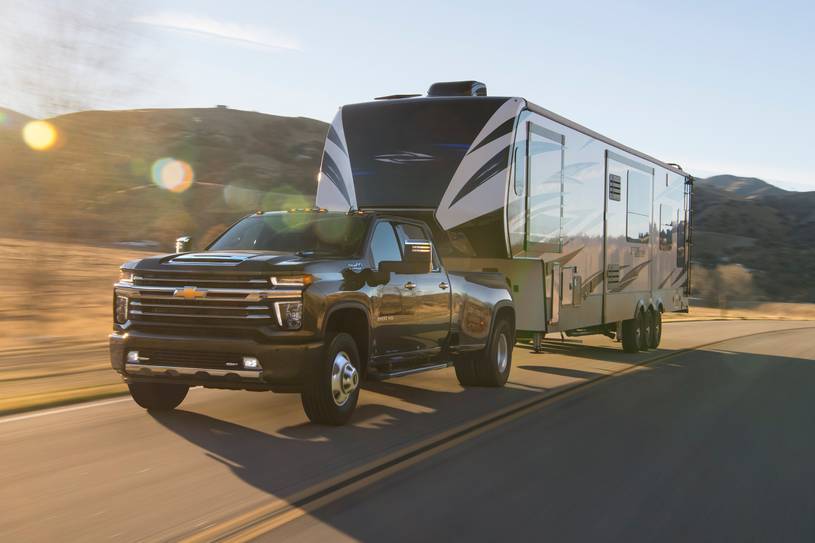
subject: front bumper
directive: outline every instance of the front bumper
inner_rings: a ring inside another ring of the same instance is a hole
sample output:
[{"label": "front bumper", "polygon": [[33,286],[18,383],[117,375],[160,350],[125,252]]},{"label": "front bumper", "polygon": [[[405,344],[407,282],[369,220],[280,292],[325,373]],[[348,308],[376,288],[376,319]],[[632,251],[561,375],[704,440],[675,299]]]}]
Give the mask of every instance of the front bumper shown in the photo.
[{"label": "front bumper", "polygon": [[[156,335],[138,331],[129,331],[125,333],[114,333],[109,336],[111,363],[112,367],[121,374],[126,382],[148,381],[173,382],[216,388],[287,391],[298,391],[303,383],[307,367],[318,362],[323,350],[323,342],[312,342],[296,344],[266,344],[247,339],[209,338],[193,336],[167,335]],[[126,353],[132,350],[156,350],[195,353],[237,353],[258,358],[262,369],[258,370],[196,367],[187,364],[183,366],[143,363],[127,363]]]}]

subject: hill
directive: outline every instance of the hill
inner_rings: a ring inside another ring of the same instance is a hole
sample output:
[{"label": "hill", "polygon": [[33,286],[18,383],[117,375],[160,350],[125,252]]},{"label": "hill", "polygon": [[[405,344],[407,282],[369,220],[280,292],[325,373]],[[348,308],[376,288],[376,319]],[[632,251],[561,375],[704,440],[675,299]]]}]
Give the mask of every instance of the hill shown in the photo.
[{"label": "hill", "polygon": [[21,129],[25,124],[31,120],[31,117],[6,108],[0,107],[0,131],[13,130],[15,131]]},{"label": "hill", "polygon": [[789,191],[784,190],[758,178],[746,177],[742,177],[731,175],[718,175],[704,179],[705,185],[719,189],[734,195],[748,198],[758,196],[765,196],[769,195],[776,196],[789,194]]},{"label": "hill", "polygon": [[[327,124],[314,119],[275,116],[223,108],[78,112],[49,119],[59,134],[56,146],[47,152],[30,150],[21,140],[18,131],[0,131],[0,228],[8,235],[36,238],[78,240],[99,243],[154,239],[166,249],[178,233],[190,232],[199,239],[255,209],[307,205],[312,201]],[[169,157],[190,164],[195,181],[187,191],[175,194],[153,183],[155,161]]]},{"label": "hill", "polygon": [[716,178],[734,176],[718,176],[714,178],[696,180],[694,188],[694,236],[693,257],[695,261],[708,268],[724,263],[738,263],[752,271],[754,281],[761,294],[774,300],[815,302],[815,192],[795,192],[782,190],[758,179],[751,180],[750,188],[744,185],[735,187]]}]

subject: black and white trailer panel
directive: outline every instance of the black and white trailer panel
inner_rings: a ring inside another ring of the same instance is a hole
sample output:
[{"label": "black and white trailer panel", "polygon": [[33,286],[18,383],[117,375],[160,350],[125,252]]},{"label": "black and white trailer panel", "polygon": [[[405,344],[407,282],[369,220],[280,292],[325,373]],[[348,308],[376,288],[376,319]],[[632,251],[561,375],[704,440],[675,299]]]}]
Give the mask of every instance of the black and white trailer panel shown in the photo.
[{"label": "black and white trailer panel", "polygon": [[518,330],[539,333],[565,331],[569,333],[620,332],[618,323],[636,318],[640,311],[687,311],[689,287],[689,222],[692,179],[681,169],[649,157],[520,98],[453,96],[394,99],[341,107],[329,130],[318,181],[317,205],[330,209],[386,209],[420,217],[433,224],[440,254],[449,269],[460,271],[501,271],[508,279],[514,291]]}]

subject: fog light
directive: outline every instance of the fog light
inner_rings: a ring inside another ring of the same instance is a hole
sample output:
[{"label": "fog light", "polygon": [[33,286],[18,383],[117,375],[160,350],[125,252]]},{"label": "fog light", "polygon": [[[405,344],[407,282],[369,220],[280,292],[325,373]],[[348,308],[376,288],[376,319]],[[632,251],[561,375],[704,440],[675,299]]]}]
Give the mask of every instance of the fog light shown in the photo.
[{"label": "fog light", "polygon": [[245,369],[260,369],[259,360],[255,357],[243,357],[243,365]]},{"label": "fog light", "polygon": [[303,303],[298,301],[299,302],[275,302],[275,310],[278,323],[283,329],[299,329],[302,323]]},{"label": "fog light", "polygon": [[139,352],[137,351],[129,351],[127,354],[127,362],[135,364],[139,363]]},{"label": "fog light", "polygon": [[115,322],[119,324],[123,324],[127,322],[128,318],[128,298],[125,296],[117,295],[115,299],[114,310],[114,316]]}]

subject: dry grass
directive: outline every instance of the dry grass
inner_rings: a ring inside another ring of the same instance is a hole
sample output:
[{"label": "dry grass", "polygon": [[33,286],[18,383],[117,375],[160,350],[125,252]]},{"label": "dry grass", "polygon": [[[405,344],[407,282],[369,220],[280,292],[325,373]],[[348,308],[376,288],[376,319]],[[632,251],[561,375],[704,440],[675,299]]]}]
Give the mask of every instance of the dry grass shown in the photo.
[{"label": "dry grass", "polygon": [[0,238],[0,314],[0,352],[4,353],[29,351],[36,352],[44,349],[104,341],[111,328],[111,286],[118,276],[118,268],[123,262],[145,256],[142,252],[124,249],[92,247],[78,244],[45,242]]},{"label": "dry grass", "polygon": [[714,307],[692,306],[689,313],[669,313],[664,316],[665,320],[730,319],[761,319],[784,320],[815,320],[815,304],[801,303],[756,303],[743,307],[732,307],[724,308]]}]

